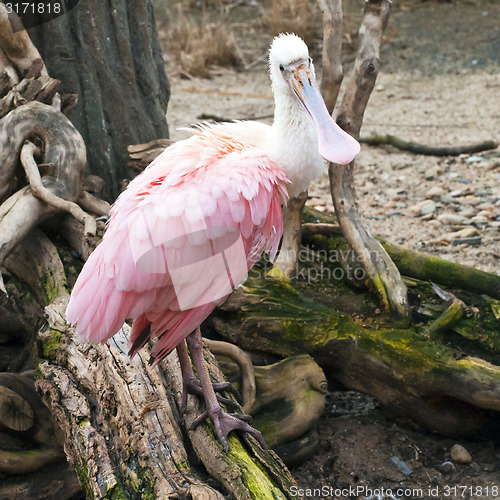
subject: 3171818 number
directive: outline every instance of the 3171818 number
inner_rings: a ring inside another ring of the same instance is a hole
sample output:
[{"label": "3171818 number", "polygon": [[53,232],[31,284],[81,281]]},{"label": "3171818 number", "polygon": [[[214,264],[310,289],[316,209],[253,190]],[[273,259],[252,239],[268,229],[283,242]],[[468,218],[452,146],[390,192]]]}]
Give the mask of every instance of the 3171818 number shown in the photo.
[{"label": "3171818 number", "polygon": [[62,7],[61,3],[57,2],[15,2],[10,3],[4,3],[8,14],[14,13],[18,15],[33,14],[60,14],[62,11]]}]

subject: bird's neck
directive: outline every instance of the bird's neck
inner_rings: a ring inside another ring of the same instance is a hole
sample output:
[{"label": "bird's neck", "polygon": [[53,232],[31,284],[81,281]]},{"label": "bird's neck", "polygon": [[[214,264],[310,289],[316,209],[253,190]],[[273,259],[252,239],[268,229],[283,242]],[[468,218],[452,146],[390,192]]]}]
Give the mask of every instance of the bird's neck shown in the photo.
[{"label": "bird's neck", "polygon": [[324,165],[323,161],[318,152],[318,140],[316,128],[311,118],[294,95],[277,95],[275,99],[275,108],[273,128],[273,142],[270,153],[272,158],[282,166],[292,183],[288,189],[291,198],[308,189],[310,183],[320,175]]}]

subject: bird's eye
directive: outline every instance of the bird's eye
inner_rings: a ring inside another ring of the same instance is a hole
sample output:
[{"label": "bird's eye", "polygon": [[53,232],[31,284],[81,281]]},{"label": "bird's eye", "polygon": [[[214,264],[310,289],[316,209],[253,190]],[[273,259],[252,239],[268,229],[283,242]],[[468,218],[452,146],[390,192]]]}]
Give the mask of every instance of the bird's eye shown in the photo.
[{"label": "bird's eye", "polygon": [[312,64],[313,60],[311,57],[308,57],[308,60],[309,64]]},{"label": "bird's eye", "polygon": [[280,64],[279,67],[279,68],[282,73],[285,69],[284,65]]}]

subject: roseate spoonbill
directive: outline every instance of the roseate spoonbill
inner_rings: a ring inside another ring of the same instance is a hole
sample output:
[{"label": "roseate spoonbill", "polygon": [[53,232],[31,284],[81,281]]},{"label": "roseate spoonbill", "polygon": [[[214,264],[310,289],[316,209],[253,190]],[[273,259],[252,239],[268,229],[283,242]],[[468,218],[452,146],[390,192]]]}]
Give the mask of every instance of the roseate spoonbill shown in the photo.
[{"label": "roseate spoonbill", "polygon": [[[281,204],[307,189],[311,181],[319,175],[326,159],[336,164],[348,164],[360,152],[357,141],[340,129],[329,115],[316,84],[314,69],[306,44],[294,34],[282,34],[274,39],[270,49],[269,66],[275,102],[274,122],[272,126],[252,121],[200,126],[191,130],[192,136],[169,147],[132,181],[113,206],[105,237],[86,263],[74,287],[67,311],[67,319],[85,341],[105,342],[120,329],[126,318],[133,318],[129,344],[131,357],[151,338],[159,337],[152,351],[152,365],[156,364],[176,347],[183,375],[185,401],[188,393],[204,394],[207,410],[194,421],[193,428],[209,415],[214,424],[219,441],[227,449],[227,435],[232,429],[250,432],[265,447],[262,435],[245,422],[245,416],[223,412],[214,390],[228,389],[227,385],[213,387],[203,358],[200,325],[217,305],[223,302],[240,282],[265,250],[275,259],[283,229]],[[184,339],[186,338],[200,381],[194,376]]]}]

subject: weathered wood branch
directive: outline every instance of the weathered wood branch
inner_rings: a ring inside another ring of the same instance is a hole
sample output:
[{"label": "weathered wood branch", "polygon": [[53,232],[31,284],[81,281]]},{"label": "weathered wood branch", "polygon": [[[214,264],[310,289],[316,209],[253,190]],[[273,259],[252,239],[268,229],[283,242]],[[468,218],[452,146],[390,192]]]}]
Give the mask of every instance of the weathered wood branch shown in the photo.
[{"label": "weathered wood branch", "polygon": [[343,26],[342,0],[318,0],[322,15],[323,29],[323,34],[322,65],[323,69],[321,85],[321,92],[328,110],[332,113],[336,103],[344,75],[344,71],[341,60],[342,48]]},{"label": "weathered wood branch", "polygon": [[[64,115],[50,106],[35,102],[31,102],[11,112],[0,121],[0,203],[0,264],[10,252],[36,225],[62,210],[62,206],[44,201],[35,196],[34,192],[50,194],[51,199],[62,199],[72,203],[80,197],[82,190],[82,180],[86,162],[85,147],[80,135]],[[25,167],[28,167],[28,178],[34,182],[33,188],[29,186],[22,187],[18,161],[22,147],[27,139],[38,141],[43,152],[40,162],[51,166],[51,173],[42,178],[32,157],[23,156]]]},{"label": "weathered wood branch", "polygon": [[295,273],[301,243],[302,219],[302,215],[303,209],[307,200],[307,190],[296,197],[289,200],[287,206],[283,207],[283,225],[284,227],[280,250],[275,263],[275,269],[279,270],[285,277],[292,277]]},{"label": "weathered wood branch", "polygon": [[35,197],[44,202],[58,211],[65,211],[71,214],[75,219],[84,224],[84,235],[94,236],[96,233],[96,223],[93,217],[83,211],[79,205],[71,201],[66,200],[56,195],[46,187],[43,184],[39,169],[34,157],[36,149],[35,145],[27,140],[21,150],[20,161],[23,166],[30,186],[31,192]]},{"label": "weathered wood branch", "polygon": [[383,34],[388,23],[391,9],[391,0],[365,0],[365,14],[359,32],[358,51],[353,71],[346,88],[337,117],[337,122],[342,128],[358,139],[365,110],[376,80],[380,65],[380,47]]},{"label": "weathered wood branch", "polygon": [[173,143],[173,141],[166,139],[159,139],[143,144],[128,145],[127,150],[129,157],[129,162],[126,164],[135,170],[140,171],[144,170],[157,156]]},{"label": "weathered wood branch", "polygon": [[[132,361],[128,357],[126,343],[127,325],[103,347],[79,343],[73,330],[65,325],[64,314],[68,296],[58,299],[47,308],[48,325],[40,334],[41,363],[38,367],[45,378],[37,382],[38,387],[50,407],[66,437],[66,453],[75,467],[88,495],[101,498],[111,498],[117,494],[133,497],[138,494],[152,495],[156,498],[168,498],[184,494],[197,498],[221,498],[227,491],[237,498],[266,498],[274,491],[280,498],[290,498],[289,487],[294,484],[288,473],[271,452],[264,452],[248,436],[242,441],[234,435],[229,438],[230,449],[227,455],[218,443],[209,424],[203,424],[194,431],[186,430],[199,411],[197,398],[189,398],[187,410],[183,415],[180,411],[182,382],[176,354],[171,354],[159,369],[149,367],[147,352],[140,352]],[[199,459],[219,486],[211,487],[206,484],[206,476],[196,464]],[[209,353],[207,352],[214,381],[221,377]],[[192,447],[185,447],[184,442],[190,442]]]},{"label": "weathered wood branch", "polygon": [[[500,301],[500,276],[468,266],[448,261],[414,250],[399,246],[377,237],[401,273],[405,276],[438,283],[450,288],[466,289],[479,294],[486,294]],[[305,217],[310,220],[319,218],[327,222],[313,223],[307,222],[303,224],[303,242],[307,245],[319,244],[323,251],[327,249],[327,243],[320,237],[333,238],[337,241],[342,237],[342,232],[332,216],[324,213],[320,213],[307,207]]]},{"label": "weathered wood branch", "polygon": [[386,134],[387,135],[373,134],[371,136],[360,138],[360,142],[373,146],[388,145],[394,146],[398,149],[421,155],[438,156],[457,156],[463,154],[471,154],[497,148],[499,142],[491,140],[473,144],[452,146],[430,146],[405,140],[397,136]]},{"label": "weathered wood branch", "polygon": [[[384,309],[388,311],[404,325],[408,325],[410,321],[410,311],[407,298],[407,291],[397,268],[378,241],[373,236],[365,224],[356,204],[356,195],[354,185],[354,173],[355,161],[346,166],[329,165],[329,176],[333,202],[341,229],[351,247],[359,258],[367,274],[368,282],[379,297]],[[391,2],[387,0],[369,0],[366,4],[365,15],[359,33],[359,47],[353,74],[348,84],[337,118],[339,125],[352,135],[358,138],[365,109],[374,86],[379,66],[379,52],[382,36],[389,18]]]},{"label": "weathered wood branch", "polygon": [[223,356],[232,360],[238,366],[241,376],[240,387],[240,391],[242,398],[242,408],[245,414],[249,414],[251,409],[255,402],[256,392],[255,372],[254,367],[250,358],[247,354],[235,345],[228,342],[224,342],[207,339],[204,340],[212,353],[217,356]]}]

